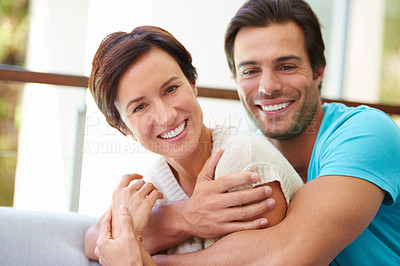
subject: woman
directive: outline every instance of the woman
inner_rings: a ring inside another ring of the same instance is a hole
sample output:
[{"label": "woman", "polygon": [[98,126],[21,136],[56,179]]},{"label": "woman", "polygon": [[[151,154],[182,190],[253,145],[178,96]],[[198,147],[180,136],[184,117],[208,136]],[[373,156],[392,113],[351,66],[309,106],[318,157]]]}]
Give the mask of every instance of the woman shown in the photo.
[{"label": "woman", "polygon": [[[92,95],[99,108],[106,117],[107,122],[125,135],[130,135],[149,151],[162,155],[146,175],[146,181],[152,181],[144,186],[154,186],[164,194],[164,199],[158,201],[159,204],[188,199],[195,190],[197,177],[212,152],[218,149],[224,150],[215,170],[215,178],[232,173],[245,172],[254,172],[254,187],[267,185],[273,188],[276,207],[264,215],[268,220],[268,226],[272,226],[283,220],[288,203],[302,183],[301,179],[282,155],[263,136],[237,132],[235,128],[225,127],[207,128],[203,123],[203,113],[197,100],[196,73],[190,54],[169,32],[156,27],[145,26],[134,29],[131,33],[117,32],[106,37],[101,44],[94,58],[89,84]],[[182,243],[167,250],[168,255],[195,251],[207,247],[216,241],[216,239],[207,240],[194,236]],[[115,201],[123,193],[123,189],[118,189],[114,192],[113,213],[118,213]],[[118,223],[118,215],[112,219],[114,228]],[[134,208],[127,204],[130,213],[134,215]],[[90,247],[85,253],[90,256]],[[86,239],[84,243],[96,241]],[[236,187],[232,191],[244,188]],[[117,237],[121,232],[115,232]]]}]

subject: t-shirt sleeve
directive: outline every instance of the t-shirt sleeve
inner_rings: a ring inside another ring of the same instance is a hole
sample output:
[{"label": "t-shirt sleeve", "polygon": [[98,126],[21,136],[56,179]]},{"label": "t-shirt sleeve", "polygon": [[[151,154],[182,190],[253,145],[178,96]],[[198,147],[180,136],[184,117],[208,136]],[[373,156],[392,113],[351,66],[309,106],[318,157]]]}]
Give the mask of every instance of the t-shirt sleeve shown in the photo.
[{"label": "t-shirt sleeve", "polygon": [[398,199],[400,188],[400,128],[385,114],[377,110],[372,109],[357,113],[343,122],[329,137],[322,147],[319,176],[336,175],[350,176],[360,178],[366,180],[375,184],[387,192],[383,203],[390,205]]},{"label": "t-shirt sleeve", "polygon": [[[277,149],[263,136],[255,134],[238,133],[231,136],[221,147],[224,151],[222,156],[216,168],[215,178],[225,175],[235,173],[252,171],[257,172],[260,176],[260,180],[252,186],[266,184],[275,181],[279,182],[288,205],[297,190],[301,187],[303,183],[300,177],[291,165]],[[231,191],[247,188],[250,186],[239,186],[232,189]]]}]

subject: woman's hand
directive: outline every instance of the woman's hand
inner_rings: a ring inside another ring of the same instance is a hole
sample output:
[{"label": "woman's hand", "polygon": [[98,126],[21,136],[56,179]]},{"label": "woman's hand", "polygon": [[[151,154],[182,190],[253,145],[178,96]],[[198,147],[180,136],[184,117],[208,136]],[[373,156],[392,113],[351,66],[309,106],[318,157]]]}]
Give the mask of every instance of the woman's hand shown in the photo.
[{"label": "woman's hand", "polygon": [[[119,214],[119,206],[124,205],[128,208],[132,218],[133,230],[138,240],[141,241],[144,229],[148,221],[152,208],[157,200],[163,198],[163,194],[155,188],[153,184],[144,182],[141,175],[137,174],[128,174],[123,176],[119,184],[113,193],[112,213]],[[121,228],[119,219],[119,215],[113,215],[112,220],[112,237],[118,237],[121,233]]]}]

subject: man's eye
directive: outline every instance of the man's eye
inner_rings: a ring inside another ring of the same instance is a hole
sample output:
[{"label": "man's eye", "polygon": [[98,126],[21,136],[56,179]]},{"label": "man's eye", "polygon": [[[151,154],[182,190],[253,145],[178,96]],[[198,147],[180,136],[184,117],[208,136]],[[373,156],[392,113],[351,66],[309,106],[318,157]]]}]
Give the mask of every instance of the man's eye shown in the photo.
[{"label": "man's eye", "polygon": [[177,88],[177,86],[172,86],[168,87],[165,91],[166,94],[168,94],[176,90]]},{"label": "man's eye", "polygon": [[281,68],[281,69],[285,71],[291,70],[295,69],[295,66],[290,65],[286,65]]},{"label": "man's eye", "polygon": [[257,73],[257,71],[255,70],[246,70],[241,73],[244,75],[249,75]]}]

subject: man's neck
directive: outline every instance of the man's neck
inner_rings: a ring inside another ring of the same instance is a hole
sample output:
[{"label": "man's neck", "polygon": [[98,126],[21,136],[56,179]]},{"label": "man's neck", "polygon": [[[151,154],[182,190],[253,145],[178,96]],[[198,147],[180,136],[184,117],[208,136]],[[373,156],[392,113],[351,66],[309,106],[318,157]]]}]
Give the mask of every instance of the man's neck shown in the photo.
[{"label": "man's neck", "polygon": [[290,163],[301,177],[304,183],[308,182],[307,181],[308,175],[308,168],[314,146],[324,114],[322,107],[323,106],[319,106],[313,120],[309,125],[303,132],[296,136],[292,138],[285,140],[269,139],[273,144],[284,156]]}]

